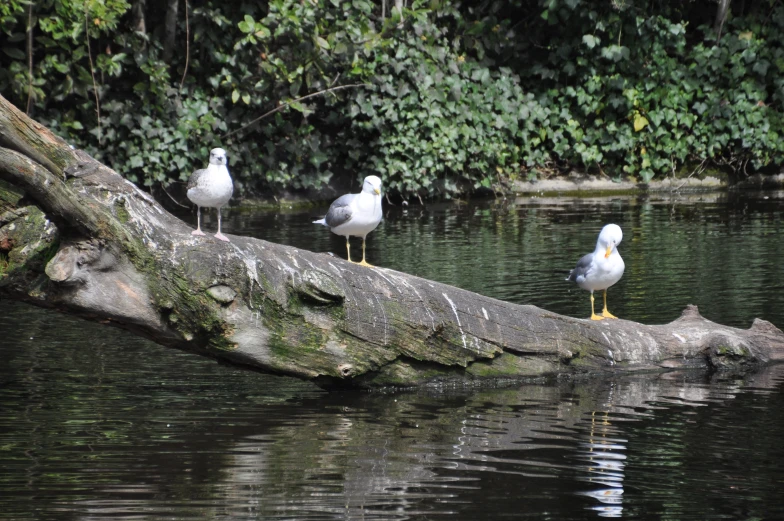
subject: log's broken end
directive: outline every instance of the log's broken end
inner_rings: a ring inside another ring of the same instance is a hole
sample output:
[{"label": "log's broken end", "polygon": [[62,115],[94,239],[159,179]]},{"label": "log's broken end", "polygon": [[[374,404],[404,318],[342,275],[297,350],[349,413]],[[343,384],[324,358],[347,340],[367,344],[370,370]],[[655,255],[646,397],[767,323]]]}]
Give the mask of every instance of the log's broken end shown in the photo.
[{"label": "log's broken end", "polygon": [[750,329],[754,332],[767,334],[780,335],[784,338],[784,333],[772,323],[763,319],[755,318]]},{"label": "log's broken end", "polygon": [[677,320],[678,321],[688,320],[692,320],[705,319],[699,312],[698,306],[689,303],[683,311],[681,315]]},{"label": "log's broken end", "polygon": [[72,278],[76,270],[78,251],[72,247],[67,246],[60,249],[57,253],[47,264],[45,268],[46,275],[54,282],[64,282]]}]

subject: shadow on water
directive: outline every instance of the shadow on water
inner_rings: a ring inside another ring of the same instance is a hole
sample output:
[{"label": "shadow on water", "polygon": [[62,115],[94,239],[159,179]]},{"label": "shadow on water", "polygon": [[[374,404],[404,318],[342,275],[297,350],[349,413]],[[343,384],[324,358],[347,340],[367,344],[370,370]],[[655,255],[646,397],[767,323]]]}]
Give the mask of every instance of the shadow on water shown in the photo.
[{"label": "shadow on water", "polygon": [[[305,382],[242,371],[161,347],[118,331],[14,303],[0,301],[0,519],[380,519],[594,519],[598,517],[690,519],[783,519],[781,434],[784,430],[784,365],[749,376],[666,373],[473,391],[428,391],[405,393],[326,393]],[[369,257],[380,264],[502,298],[579,316],[587,312],[587,296],[561,280],[578,256],[592,249],[599,227],[610,219],[621,224],[626,234],[621,249],[628,267],[623,281],[610,292],[611,310],[622,316],[650,322],[674,319],[687,303],[696,303],[709,318],[746,327],[756,315],[783,326],[779,274],[782,201],[758,198],[701,198],[686,204],[633,198],[568,201],[543,199],[388,210],[385,222],[369,241]],[[343,254],[343,240],[312,224],[304,214],[250,215],[234,211],[226,225],[278,242]]]}]

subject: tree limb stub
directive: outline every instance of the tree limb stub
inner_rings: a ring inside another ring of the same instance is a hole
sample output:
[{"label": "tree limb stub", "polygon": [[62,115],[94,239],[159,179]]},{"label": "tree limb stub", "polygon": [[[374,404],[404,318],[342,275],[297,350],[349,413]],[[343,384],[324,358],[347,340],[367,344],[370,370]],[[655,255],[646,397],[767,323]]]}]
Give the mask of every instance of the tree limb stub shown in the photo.
[{"label": "tree limb stub", "polygon": [[618,370],[626,371],[688,367],[741,369],[784,360],[784,334],[772,324],[757,319],[748,331],[727,327],[706,320],[691,306],[671,324],[650,326],[622,320],[596,322],[562,316],[531,306],[515,305],[384,268],[368,269],[332,257],[248,237],[232,237],[232,243],[192,236],[187,225],[164,210],[155,200],[108,168],[70,147],[0,98],[0,295],[119,326],[165,345],[266,371],[296,376],[325,385],[408,386],[444,381],[465,383]]}]

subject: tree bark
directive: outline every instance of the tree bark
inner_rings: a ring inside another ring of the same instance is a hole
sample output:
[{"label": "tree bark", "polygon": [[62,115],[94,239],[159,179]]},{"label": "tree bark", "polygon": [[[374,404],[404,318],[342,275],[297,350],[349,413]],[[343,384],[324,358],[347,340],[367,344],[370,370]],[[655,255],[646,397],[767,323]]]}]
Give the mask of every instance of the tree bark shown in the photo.
[{"label": "tree bark", "polygon": [[165,19],[165,32],[162,57],[164,62],[169,63],[173,57],[176,41],[177,17],[179,0],[167,0],[167,7]]},{"label": "tree bark", "polygon": [[231,236],[231,243],[191,235],[192,228],[165,211],[152,197],[81,151],[76,151],[0,97],[0,295],[121,327],[165,345],[265,371],[309,379],[325,386],[408,386],[447,381],[458,385],[490,380],[683,367],[744,369],[784,359],[784,334],[768,322],[757,319],[748,331],[722,326],[702,318],[694,307],[687,308],[679,319],[667,325],[650,326],[623,320],[592,321],[558,315],[532,306],[512,304],[384,268],[368,269],[333,257],[247,237]]},{"label": "tree bark", "polygon": [[[146,34],[146,27],[145,14],[146,0],[133,0],[132,5],[132,27],[135,32]],[[176,18],[176,9],[175,11],[175,20]]]},{"label": "tree bark", "polygon": [[718,43],[721,38],[722,34],[723,26],[726,20],[728,14],[730,2],[732,0],[718,0],[718,2],[714,24],[714,31],[716,34],[716,39]]}]

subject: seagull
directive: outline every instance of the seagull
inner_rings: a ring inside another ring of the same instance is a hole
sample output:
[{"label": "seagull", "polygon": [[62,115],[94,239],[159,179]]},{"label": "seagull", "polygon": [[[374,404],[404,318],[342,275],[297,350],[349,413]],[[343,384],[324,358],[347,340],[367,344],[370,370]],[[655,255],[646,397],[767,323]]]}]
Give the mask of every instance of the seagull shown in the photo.
[{"label": "seagull", "polygon": [[369,176],[364,179],[362,191],[358,194],[346,194],[340,197],[333,202],[324,218],[314,221],[313,224],[321,224],[330,228],[333,233],[346,236],[347,258],[351,263],[350,251],[349,236],[362,237],[362,261],[355,264],[372,267],[365,259],[365,240],[367,235],[376,228],[382,219],[381,196],[381,179],[376,176]]},{"label": "seagull", "polygon": [[205,169],[196,170],[191,176],[187,185],[187,198],[197,205],[197,229],[193,231],[191,235],[202,236],[206,235],[200,230],[200,213],[201,207],[210,207],[217,208],[218,216],[218,230],[214,237],[222,241],[229,242],[228,238],[221,233],[221,207],[227,204],[233,194],[233,183],[227,167],[227,158],[225,150],[221,148],[215,148],[210,151],[209,166]]},{"label": "seagull", "polygon": [[[619,281],[624,273],[625,265],[617,249],[618,244],[622,241],[623,236],[621,228],[615,224],[607,224],[600,232],[594,252],[584,256],[578,261],[576,266],[565,280],[577,283],[580,288],[590,291],[591,309],[591,320],[602,320],[606,318],[617,318],[607,310],[607,289]],[[594,290],[604,290],[604,307],[601,316],[594,313]]]}]

